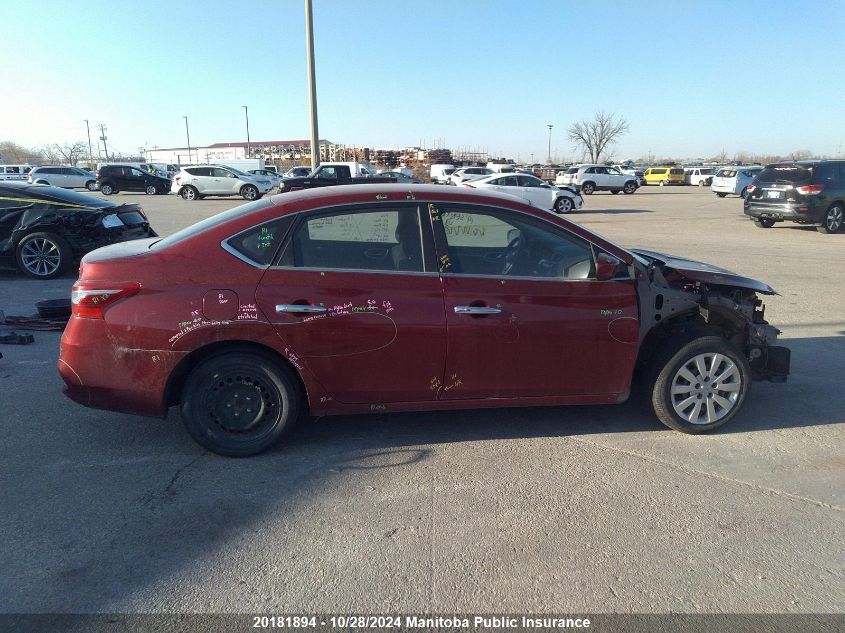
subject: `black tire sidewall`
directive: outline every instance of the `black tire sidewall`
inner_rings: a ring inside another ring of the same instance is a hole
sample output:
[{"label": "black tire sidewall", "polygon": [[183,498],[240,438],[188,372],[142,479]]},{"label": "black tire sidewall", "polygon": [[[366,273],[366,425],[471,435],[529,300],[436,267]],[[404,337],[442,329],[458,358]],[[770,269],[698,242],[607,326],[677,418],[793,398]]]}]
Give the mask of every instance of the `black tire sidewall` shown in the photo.
[{"label": "black tire sidewall", "polygon": [[[681,432],[691,434],[704,433],[727,424],[740,412],[750,392],[752,376],[750,366],[744,355],[729,342],[719,336],[703,336],[697,337],[689,336],[684,338],[675,339],[667,344],[652,364],[651,376],[647,383],[649,399],[652,409],[660,422],[668,427]],[[742,383],[742,387],[738,400],[731,411],[721,419],[706,425],[692,424],[680,417],[674,410],[670,391],[672,380],[679,369],[694,356],[710,352],[717,352],[730,358],[739,367]]]},{"label": "black tire sidewall", "polygon": [[[73,257],[73,252],[68,242],[60,236],[49,232],[38,232],[29,234],[19,241],[16,250],[16,260],[19,270],[30,277],[43,280],[52,279],[61,275],[67,270]],[[48,239],[58,246],[60,257],[60,263],[56,270],[52,273],[44,276],[33,274],[24,267],[21,260],[21,252],[27,241],[42,238]]]},{"label": "black tire sidewall", "polygon": [[[273,446],[294,423],[299,414],[299,396],[296,382],[283,367],[263,355],[241,351],[233,351],[213,356],[205,360],[191,371],[182,391],[180,410],[183,423],[190,436],[203,447],[218,454],[231,457],[244,457],[258,454]],[[209,419],[199,411],[200,403],[214,374],[236,366],[247,366],[277,389],[280,402],[280,412],[269,431],[254,438],[240,437],[233,433],[209,432]]]}]

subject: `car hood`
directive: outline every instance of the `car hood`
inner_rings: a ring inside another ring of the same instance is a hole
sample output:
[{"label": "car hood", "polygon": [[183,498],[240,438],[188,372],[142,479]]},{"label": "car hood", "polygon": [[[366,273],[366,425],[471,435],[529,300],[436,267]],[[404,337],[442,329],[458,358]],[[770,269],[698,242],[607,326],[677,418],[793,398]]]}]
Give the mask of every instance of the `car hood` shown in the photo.
[{"label": "car hood", "polygon": [[657,252],[640,249],[630,249],[634,253],[649,259],[658,260],[664,267],[672,269],[690,280],[712,285],[730,286],[750,289],[763,294],[773,295],[778,293],[768,285],[760,281],[745,277],[710,264]]}]

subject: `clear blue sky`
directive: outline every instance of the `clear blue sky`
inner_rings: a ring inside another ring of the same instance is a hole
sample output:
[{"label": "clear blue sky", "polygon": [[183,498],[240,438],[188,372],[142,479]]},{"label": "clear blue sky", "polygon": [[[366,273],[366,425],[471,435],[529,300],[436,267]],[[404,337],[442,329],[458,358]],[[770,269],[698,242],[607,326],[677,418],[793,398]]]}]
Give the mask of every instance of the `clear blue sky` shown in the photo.
[{"label": "clear blue sky", "polygon": [[[647,155],[695,157],[742,151],[781,153],[802,149],[835,156],[845,142],[845,6],[843,0],[608,2],[476,0],[313,0],[320,136],[336,142],[374,146],[434,145],[437,138],[447,147],[475,147],[516,158],[541,160],[547,154],[548,123],[552,123],[552,153],[563,159],[575,157],[564,131],[573,122],[602,109],[624,115],[632,129],[615,150],[618,159]],[[84,119],[107,125],[110,145],[126,153],[142,147],[185,145],[184,115],[189,114],[192,146],[245,139],[243,105],[248,105],[252,140],[309,138],[303,0],[86,2],[40,0],[36,3],[0,0],[4,61],[0,69],[0,139],[31,145],[86,139]]]}]

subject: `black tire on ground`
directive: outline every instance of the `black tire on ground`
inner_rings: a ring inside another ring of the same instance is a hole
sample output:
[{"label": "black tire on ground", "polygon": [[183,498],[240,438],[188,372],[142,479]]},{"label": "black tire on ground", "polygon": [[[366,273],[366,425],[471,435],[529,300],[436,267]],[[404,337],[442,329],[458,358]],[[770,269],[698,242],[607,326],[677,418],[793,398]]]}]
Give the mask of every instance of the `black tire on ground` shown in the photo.
[{"label": "black tire on ground", "polygon": [[559,196],[556,200],[554,206],[554,211],[559,214],[565,214],[569,213],[573,211],[574,207],[572,200],[566,196]]},{"label": "black tire on ground", "polygon": [[200,197],[196,188],[190,185],[185,185],[178,194],[185,200],[196,200],[200,198]]},{"label": "black tire on ground", "polygon": [[830,207],[822,218],[822,225],[817,227],[817,231],[824,234],[831,234],[839,232],[841,229],[845,220],[845,213],[842,206],[837,204]]},{"label": "black tire on ground", "polygon": [[646,382],[648,399],[656,416],[664,425],[681,432],[693,434],[703,433],[719,427],[732,420],[741,409],[750,390],[751,380],[751,370],[745,355],[723,338],[716,336],[670,340],[658,354],[652,363],[649,378]]},{"label": "black tire on ground", "polygon": [[60,275],[67,270],[73,259],[72,249],[65,239],[55,234],[46,232],[39,232],[27,235],[18,243],[16,251],[16,259],[19,269],[27,275],[40,279],[51,279]]},{"label": "black tire on ground", "polygon": [[296,382],[287,370],[263,355],[242,351],[231,351],[214,356],[204,361],[192,370],[186,381],[182,392],[180,412],[184,424],[191,437],[203,447],[220,455],[242,457],[258,454],[275,444],[286,430],[292,427],[299,414],[299,395]]},{"label": "black tire on ground", "polygon": [[705,185],[705,181],[703,180],[699,180],[697,184],[698,184],[699,187],[703,187]]},{"label": "black tire on ground", "polygon": [[774,220],[765,218],[758,218],[753,220],[754,225],[759,228],[770,228],[774,226],[775,222]]},{"label": "black tire on ground", "polygon": [[243,199],[250,201],[258,199],[259,195],[258,189],[252,185],[245,185],[240,189],[240,194]]},{"label": "black tire on ground", "polygon": [[96,180],[92,180],[87,182],[85,186],[87,190],[92,191],[96,191],[97,189]]},{"label": "black tire on ground", "polygon": [[716,192],[716,195],[721,198],[722,198],[726,197],[727,193],[723,192]]},{"label": "black tire on ground", "polygon": [[624,186],[622,191],[626,194],[632,194],[636,191],[637,187],[636,183],[632,182],[634,181],[628,181],[630,182],[626,182]]},{"label": "black tire on ground", "polygon": [[667,185],[667,181],[665,180],[661,180],[659,184],[659,186],[663,186]]},{"label": "black tire on ground", "polygon": [[157,189],[155,185],[147,185],[145,188],[145,193],[148,195],[156,195],[157,191]]},{"label": "black tire on ground", "polygon": [[106,195],[111,195],[116,192],[113,185],[109,183],[103,183],[100,187],[100,192]]},{"label": "black tire on ground", "polygon": [[581,187],[581,192],[587,195],[591,195],[595,191],[595,187],[594,183],[590,182],[585,182]]},{"label": "black tire on ground", "polygon": [[613,189],[612,191],[611,189],[611,194],[616,195],[620,193],[620,190],[618,189]]}]

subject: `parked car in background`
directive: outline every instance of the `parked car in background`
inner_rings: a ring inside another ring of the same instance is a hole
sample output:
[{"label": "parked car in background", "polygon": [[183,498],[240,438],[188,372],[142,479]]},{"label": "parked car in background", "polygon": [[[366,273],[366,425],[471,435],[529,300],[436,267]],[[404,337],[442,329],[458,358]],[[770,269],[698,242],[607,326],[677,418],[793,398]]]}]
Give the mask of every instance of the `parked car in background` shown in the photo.
[{"label": "parked car in background", "polygon": [[377,178],[382,180],[386,179],[399,184],[421,184],[424,182],[420,179],[412,176],[409,176],[401,172],[393,171],[385,171],[377,174]]},{"label": "parked car in background", "polygon": [[284,172],[283,177],[307,177],[312,171],[310,167],[302,166],[296,166],[298,167],[293,167]]},{"label": "parked car in background", "polygon": [[646,184],[663,186],[668,185],[682,185],[686,184],[686,176],[683,168],[675,167],[650,167],[644,171],[644,177]]},{"label": "parked car in background", "polygon": [[0,181],[26,181],[28,178],[28,172],[35,166],[27,164],[8,164],[4,165],[0,165]]},{"label": "parked car in background", "polygon": [[701,187],[708,186],[711,184],[716,171],[716,168],[704,167],[690,167],[684,169],[687,184]]},{"label": "parked car in background", "polygon": [[483,167],[462,167],[457,169],[448,176],[448,183],[454,185],[459,185],[466,181],[477,179],[497,173],[490,169]]},{"label": "parked car in background", "polygon": [[815,161],[789,161],[767,165],[747,187],[744,205],[744,213],[752,218],[756,226],[769,229],[777,222],[786,221],[815,226],[819,232],[826,234],[836,233],[841,230],[845,221],[845,160],[819,160]]},{"label": "parked car in background", "polygon": [[200,165],[196,166],[183,167],[172,182],[171,191],[179,195],[186,200],[197,200],[211,195],[216,196],[240,196],[246,200],[257,200],[272,189],[273,185],[269,178],[243,172],[237,169],[220,165]]},{"label": "parked car in background", "polygon": [[357,163],[334,162],[332,163],[323,163],[315,170],[306,177],[296,178],[284,178],[279,186],[279,192],[282,193],[304,189],[330,186],[387,183],[395,182],[391,179],[384,178],[380,175],[374,175],[370,169],[362,168],[356,168]]},{"label": "parked car in background", "polygon": [[27,275],[40,279],[51,279],[68,270],[75,259],[91,250],[117,242],[155,236],[141,207],[135,204],[120,204],[84,193],[46,185],[32,185],[22,182],[0,183],[0,266],[16,268]]},{"label": "parked car in background", "polygon": [[264,169],[258,169],[256,170],[250,170],[246,173],[249,173],[258,176],[264,177],[269,179],[273,187],[279,186],[283,179],[283,177],[275,171]]},{"label": "parked car in background", "polygon": [[66,188],[86,188],[91,191],[97,190],[97,182],[96,175],[86,170],[80,168],[68,166],[40,166],[34,168],[29,172],[28,181],[31,184],[43,184]]},{"label": "parked car in background", "polygon": [[701,263],[641,250],[626,250],[579,225],[513,198],[466,187],[363,185],[296,192],[231,209],[160,240],[140,240],[103,248],[85,256],[72,295],[73,313],[62,337],[58,367],[66,396],[85,406],[161,417],[177,405],[188,434],[206,449],[228,456],[254,455],[274,445],[299,417],[362,413],[624,402],[637,378],[659,422],[684,433],[704,433],[732,421],[748,399],[752,380],[785,381],[789,372],[789,349],[775,345],[779,331],[765,322],[759,294],[774,294],[768,285]]},{"label": "parked car in background", "polygon": [[583,164],[571,167],[564,171],[558,172],[555,183],[562,186],[569,186],[586,195],[590,195],[596,191],[609,191],[616,195],[621,191],[627,194],[633,194],[639,186],[636,176],[625,174],[612,166],[591,164]]},{"label": "parked car in background", "polygon": [[490,161],[486,164],[486,168],[488,169],[493,173],[516,173],[517,169],[516,166],[511,163],[502,163]]},{"label": "parked car in background", "polygon": [[763,170],[763,166],[732,166],[719,169],[714,176],[710,188],[719,197],[724,197],[730,194],[738,195],[744,199],[747,191],[747,186],[750,185],[755,176]]},{"label": "parked car in background", "polygon": [[439,184],[448,184],[448,177],[457,169],[455,165],[449,164],[434,164],[430,166],[430,179],[432,183]]},{"label": "parked car in background", "polygon": [[125,165],[105,165],[97,170],[96,183],[101,193],[105,195],[110,195],[122,192],[144,192],[149,195],[159,194],[164,195],[170,192],[171,180],[167,178],[133,166]]},{"label": "parked car in background", "polygon": [[635,167],[630,165],[614,165],[613,167],[619,170],[622,174],[630,175],[636,177],[638,186],[643,186],[646,184],[644,176],[644,169]]},{"label": "parked car in background", "polygon": [[583,205],[583,197],[572,189],[555,187],[532,175],[503,173],[505,174],[496,174],[476,180],[464,181],[461,186],[512,195],[527,201],[538,208],[560,214],[568,213],[581,209]]}]

